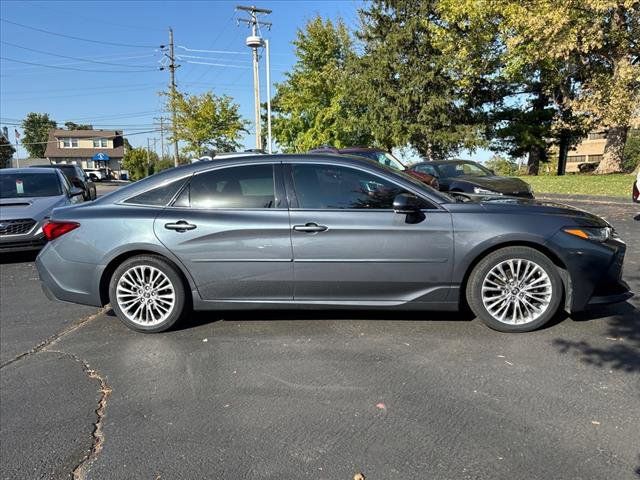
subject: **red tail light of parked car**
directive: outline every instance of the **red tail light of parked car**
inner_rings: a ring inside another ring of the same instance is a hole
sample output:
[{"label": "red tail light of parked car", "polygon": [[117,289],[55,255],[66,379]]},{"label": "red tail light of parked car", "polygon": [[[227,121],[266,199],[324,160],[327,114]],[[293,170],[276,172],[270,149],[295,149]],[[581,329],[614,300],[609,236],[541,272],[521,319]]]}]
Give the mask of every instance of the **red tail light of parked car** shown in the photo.
[{"label": "red tail light of parked car", "polygon": [[46,238],[50,241],[63,235],[79,227],[81,225],[76,222],[51,221],[44,224],[43,228],[43,232]]}]

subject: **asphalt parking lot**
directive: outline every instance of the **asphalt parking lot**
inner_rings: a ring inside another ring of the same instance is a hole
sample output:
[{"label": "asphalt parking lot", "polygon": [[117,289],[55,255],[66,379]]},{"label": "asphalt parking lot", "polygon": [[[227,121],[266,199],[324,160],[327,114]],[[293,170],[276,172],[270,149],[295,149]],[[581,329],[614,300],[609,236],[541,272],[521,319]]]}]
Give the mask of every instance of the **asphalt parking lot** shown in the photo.
[{"label": "asphalt parking lot", "polygon": [[[346,312],[225,312],[194,314],[179,330],[157,335],[138,334],[124,327],[110,311],[48,301],[40,289],[32,255],[11,255],[0,263],[0,454],[2,479],[64,478],[181,479],[206,478],[253,479],[350,479],[359,471],[369,479],[550,479],[640,478],[640,298],[563,319],[542,330],[520,336],[493,332],[467,314]],[[625,278],[635,292],[640,292],[640,221],[634,219],[640,208],[624,201],[585,198],[564,201],[606,217],[628,243]]]}]

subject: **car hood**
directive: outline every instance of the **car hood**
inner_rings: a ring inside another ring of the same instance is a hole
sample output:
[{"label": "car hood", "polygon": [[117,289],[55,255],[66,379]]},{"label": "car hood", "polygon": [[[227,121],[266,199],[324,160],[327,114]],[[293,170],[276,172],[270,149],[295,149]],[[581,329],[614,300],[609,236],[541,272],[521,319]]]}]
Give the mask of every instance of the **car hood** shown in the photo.
[{"label": "car hood", "polygon": [[500,212],[565,216],[572,217],[579,220],[585,226],[603,227],[607,226],[611,226],[607,221],[596,215],[569,205],[553,202],[522,198],[495,196],[493,197],[485,197],[471,202],[479,204],[486,211],[494,213]]},{"label": "car hood", "polygon": [[57,207],[62,206],[66,204],[66,198],[63,194],[56,196],[44,197],[6,198],[0,199],[0,218],[4,220],[30,218],[39,221],[45,217],[50,215],[52,210]]},{"label": "car hood", "polygon": [[456,177],[447,179],[449,182],[460,181],[466,182],[490,190],[505,194],[522,192],[529,190],[527,183],[520,179],[513,177],[492,176],[480,177],[482,176],[463,175]]}]

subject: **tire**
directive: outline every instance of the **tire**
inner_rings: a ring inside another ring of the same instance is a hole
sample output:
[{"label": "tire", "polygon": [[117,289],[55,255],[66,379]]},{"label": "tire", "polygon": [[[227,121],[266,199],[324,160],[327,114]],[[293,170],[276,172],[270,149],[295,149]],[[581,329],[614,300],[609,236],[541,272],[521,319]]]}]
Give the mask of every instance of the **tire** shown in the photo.
[{"label": "tire", "polygon": [[475,315],[491,328],[503,332],[527,332],[540,328],[552,319],[558,311],[563,297],[563,285],[557,268],[547,256],[533,248],[516,246],[503,248],[490,253],[475,266],[468,280],[466,291],[467,302]]},{"label": "tire", "polygon": [[190,303],[187,298],[183,280],[177,269],[162,257],[151,255],[140,255],[128,259],[118,266],[111,277],[109,287],[109,295],[111,306],[120,320],[128,327],[136,331],[147,333],[153,333],[166,331],[183,319],[188,312]]}]

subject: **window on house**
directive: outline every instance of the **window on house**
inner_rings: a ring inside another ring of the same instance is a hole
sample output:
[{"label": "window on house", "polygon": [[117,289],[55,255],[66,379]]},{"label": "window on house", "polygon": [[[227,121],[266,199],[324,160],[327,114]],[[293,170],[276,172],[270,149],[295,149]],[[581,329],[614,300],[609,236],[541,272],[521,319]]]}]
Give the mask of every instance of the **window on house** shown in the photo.
[{"label": "window on house", "polygon": [[593,132],[588,134],[588,139],[590,140],[594,140],[605,139],[606,137],[606,133],[604,132]]},{"label": "window on house", "polygon": [[77,148],[78,146],[78,139],[76,138],[64,138],[62,139],[63,147],[66,148]]},{"label": "window on house", "polygon": [[107,148],[108,146],[108,142],[106,138],[94,138],[93,141],[93,147],[96,148]]},{"label": "window on house", "polygon": [[589,155],[588,157],[588,161],[591,162],[598,162],[602,161],[603,157],[603,154],[597,154],[595,155]]},{"label": "window on house", "polygon": [[576,163],[583,162],[586,160],[586,156],[584,155],[575,155],[573,156],[567,156],[567,162],[570,163]]}]

